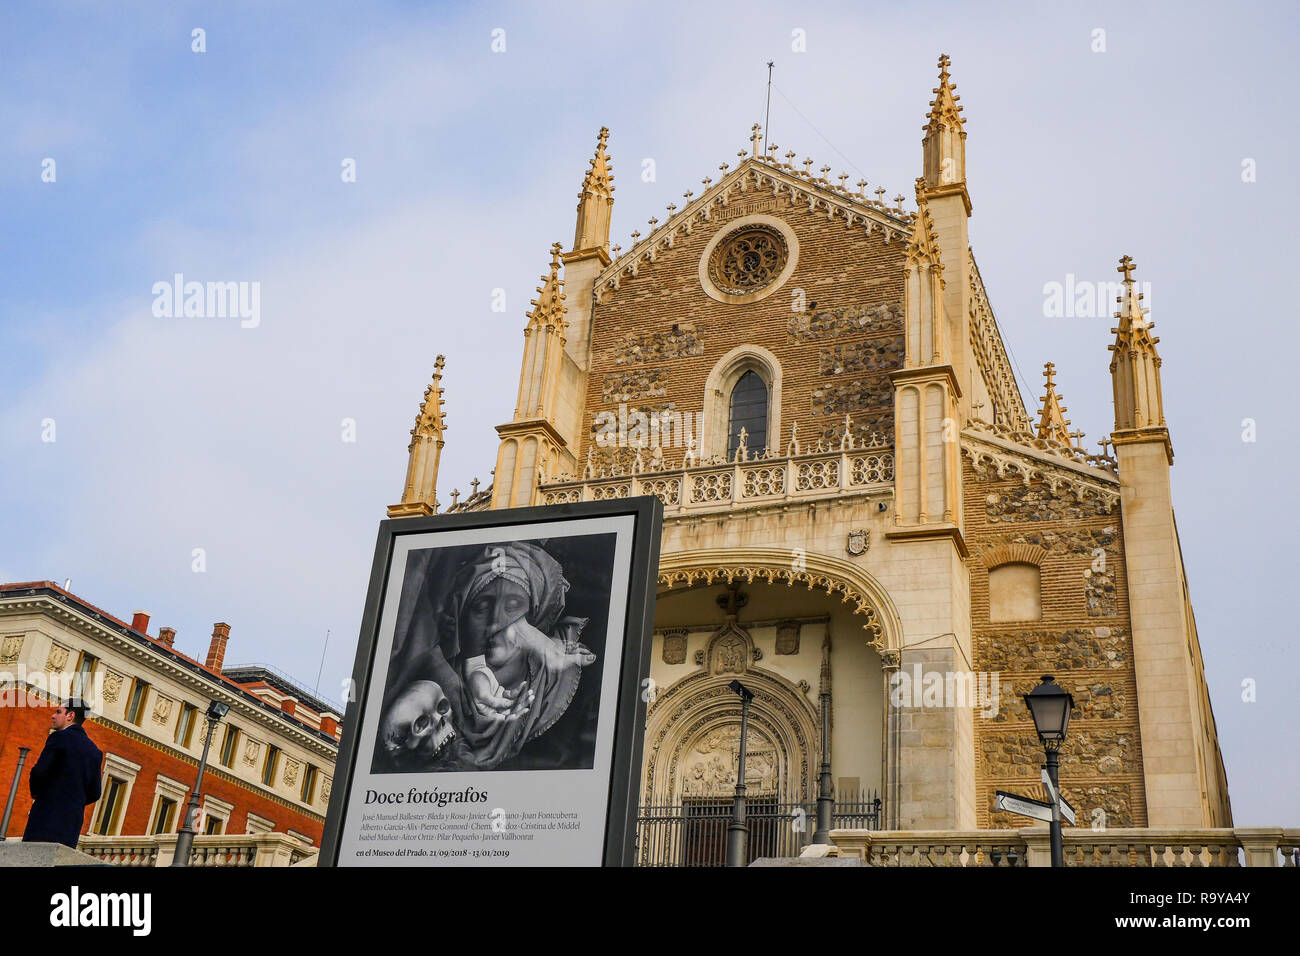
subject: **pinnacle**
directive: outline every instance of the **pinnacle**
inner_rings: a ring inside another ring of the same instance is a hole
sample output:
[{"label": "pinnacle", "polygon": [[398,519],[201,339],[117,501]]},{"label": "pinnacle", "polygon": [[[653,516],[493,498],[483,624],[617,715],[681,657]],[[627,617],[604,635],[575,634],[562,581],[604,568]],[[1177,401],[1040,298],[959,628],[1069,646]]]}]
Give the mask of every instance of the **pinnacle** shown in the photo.
[{"label": "pinnacle", "polygon": [[1124,291],[1122,296],[1118,296],[1116,302],[1121,304],[1121,310],[1113,315],[1120,320],[1119,328],[1113,331],[1120,335],[1130,334],[1135,331],[1152,328],[1154,324],[1146,319],[1147,310],[1140,305],[1144,295],[1137,291],[1133,273],[1136,265],[1131,256],[1125,255],[1121,257],[1116,271],[1123,275]]},{"label": "pinnacle", "polygon": [[936,96],[931,102],[926,129],[937,126],[947,125],[959,128],[964,124],[964,120],[960,115],[964,108],[957,104],[961,97],[956,94],[956,85],[952,83],[949,68],[951,60],[946,53],[939,58],[939,86],[931,90]]},{"label": "pinnacle", "polygon": [[582,190],[579,194],[580,199],[591,193],[608,198],[612,198],[614,176],[609,158],[606,151],[609,134],[609,127],[602,126],[599,132],[595,154],[588,162],[589,167],[582,184]]},{"label": "pinnacle", "polygon": [[[1050,439],[1068,447],[1076,434],[1069,431],[1070,421],[1064,417],[1067,408],[1063,405],[1056,390],[1055,376],[1055,364],[1049,361],[1044,364],[1044,374],[1046,381],[1046,393],[1040,400],[1042,404],[1041,416],[1037,428],[1037,437],[1041,439]],[[1077,437],[1083,437],[1081,431]]]},{"label": "pinnacle", "polygon": [[534,308],[528,313],[530,324],[562,324],[565,310],[564,301],[566,296],[562,289],[565,281],[559,277],[562,243],[556,242],[550,247],[551,257],[549,275],[542,276],[542,284],[536,290],[540,295],[535,299],[529,301]]}]

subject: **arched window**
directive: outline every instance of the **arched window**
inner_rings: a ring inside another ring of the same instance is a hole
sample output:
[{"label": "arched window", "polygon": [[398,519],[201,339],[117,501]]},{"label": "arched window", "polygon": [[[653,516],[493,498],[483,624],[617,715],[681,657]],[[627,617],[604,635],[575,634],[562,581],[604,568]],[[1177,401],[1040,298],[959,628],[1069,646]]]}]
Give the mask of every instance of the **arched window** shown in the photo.
[{"label": "arched window", "polygon": [[727,455],[728,460],[734,460],[739,446],[741,429],[746,431],[746,446],[750,456],[763,454],[766,450],[768,430],[768,386],[759,374],[752,369],[745,372],[736,383],[730,397]]}]

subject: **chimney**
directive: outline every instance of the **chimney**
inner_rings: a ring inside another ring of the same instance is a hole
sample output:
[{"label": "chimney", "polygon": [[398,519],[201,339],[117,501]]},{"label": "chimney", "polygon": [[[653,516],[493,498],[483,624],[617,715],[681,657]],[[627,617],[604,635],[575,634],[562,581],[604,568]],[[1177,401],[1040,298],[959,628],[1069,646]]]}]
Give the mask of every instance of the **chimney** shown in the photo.
[{"label": "chimney", "polygon": [[174,646],[174,642],[176,634],[176,629],[168,627],[160,627],[158,631],[158,641],[170,647]]},{"label": "chimney", "polygon": [[338,719],[336,715],[325,713],[320,716],[320,731],[338,739]]},{"label": "chimney", "polygon": [[214,624],[212,637],[204,667],[219,673],[221,672],[230,630],[230,624],[220,623]]},{"label": "chimney", "polygon": [[294,698],[288,697],[281,701],[281,708],[284,713],[291,716],[295,714],[298,701]]},{"label": "chimney", "polygon": [[139,633],[147,635],[147,630],[150,618],[149,612],[141,610],[136,610],[133,614],[131,628]]}]

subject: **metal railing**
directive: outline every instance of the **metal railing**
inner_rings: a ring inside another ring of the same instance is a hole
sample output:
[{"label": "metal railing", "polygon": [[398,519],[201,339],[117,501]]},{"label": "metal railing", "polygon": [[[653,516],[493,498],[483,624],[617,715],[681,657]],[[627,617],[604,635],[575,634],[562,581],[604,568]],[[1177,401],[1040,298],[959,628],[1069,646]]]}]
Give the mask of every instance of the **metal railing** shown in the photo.
[{"label": "metal railing", "polygon": [[[638,866],[720,867],[725,863],[726,833],[732,819],[733,805],[730,796],[687,797],[679,804],[640,806],[637,818],[636,859]],[[781,800],[778,795],[755,795],[747,799],[748,862],[764,857],[797,857],[810,842],[816,826],[816,801],[792,802]],[[882,802],[874,792],[846,794],[834,804],[832,826],[837,829],[878,830],[881,822]]]}]

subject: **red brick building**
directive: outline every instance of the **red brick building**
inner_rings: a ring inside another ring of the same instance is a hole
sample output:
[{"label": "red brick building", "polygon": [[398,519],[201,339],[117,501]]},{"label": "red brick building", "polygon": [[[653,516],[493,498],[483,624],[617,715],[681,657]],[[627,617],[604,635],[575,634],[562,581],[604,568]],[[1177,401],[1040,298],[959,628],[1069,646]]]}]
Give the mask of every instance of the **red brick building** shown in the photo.
[{"label": "red brick building", "polygon": [[231,626],[217,622],[203,663],[175,650],[176,630],[162,626],[151,636],[148,613],[136,612],[129,625],[48,581],[0,585],[0,800],[9,795],[22,747],[30,748],[18,788],[7,836],[20,837],[31,805],[27,775],[49,732],[51,711],[61,697],[82,696],[92,708],[85,730],[104,754],[102,798],[86,811],[82,832],[99,838],[171,833],[178,831],[203,749],[208,701],[219,700],[231,709],[214,730],[203,787],[201,834],[284,833],[319,847],[338,747],[340,718],[327,703],[265,665],[230,668],[224,662]]}]

